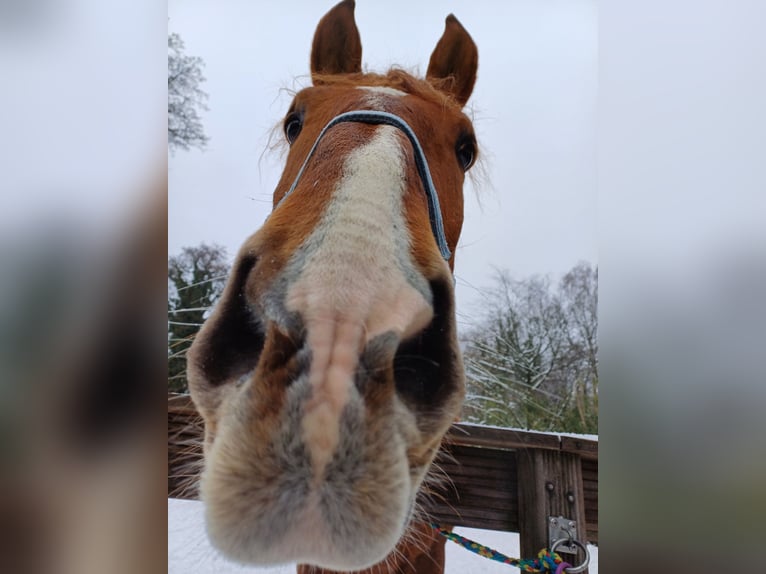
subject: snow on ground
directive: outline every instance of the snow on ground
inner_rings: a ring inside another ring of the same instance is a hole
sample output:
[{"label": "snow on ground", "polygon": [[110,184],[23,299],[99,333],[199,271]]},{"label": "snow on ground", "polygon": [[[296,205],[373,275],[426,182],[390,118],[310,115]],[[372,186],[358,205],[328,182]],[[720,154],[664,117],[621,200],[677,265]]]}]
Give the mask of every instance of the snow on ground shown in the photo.
[{"label": "snow on ground", "polygon": [[[168,499],[168,574],[295,574],[295,565],[288,565],[279,567],[265,568],[244,567],[227,561],[210,546],[205,533],[202,503],[195,501]],[[519,570],[478,556],[449,541],[446,547],[446,574],[514,574]],[[512,557],[518,557],[519,547],[518,534],[465,528],[457,528],[456,532]],[[596,548],[591,546],[592,560],[589,570],[590,574],[597,574],[598,553]]]}]

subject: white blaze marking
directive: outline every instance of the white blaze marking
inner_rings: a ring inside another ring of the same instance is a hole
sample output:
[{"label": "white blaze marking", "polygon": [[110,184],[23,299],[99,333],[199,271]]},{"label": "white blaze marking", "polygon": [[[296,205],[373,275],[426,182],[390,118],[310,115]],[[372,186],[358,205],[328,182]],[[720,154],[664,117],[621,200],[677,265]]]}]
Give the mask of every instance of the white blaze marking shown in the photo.
[{"label": "white blaze marking", "polygon": [[415,269],[409,258],[409,237],[403,214],[404,173],[400,139],[396,127],[379,126],[369,143],[351,152],[345,162],[343,174],[319,224],[304,244],[294,261],[300,268],[299,275],[289,288],[286,299],[286,309],[300,313],[307,331],[307,343],[312,353],[309,381],[312,387],[312,397],[304,407],[303,438],[310,451],[317,481],[334,453],[339,441],[339,421],[343,409],[357,392],[354,381],[359,355],[367,341],[380,334],[393,331],[403,338],[424,328],[432,318],[432,307],[423,294],[431,295],[427,283]]},{"label": "white blaze marking", "polygon": [[407,95],[407,93],[403,91],[393,88],[385,86],[359,86],[358,89],[367,90],[367,91],[399,97]]},{"label": "white blaze marking", "polygon": [[365,99],[366,104],[372,108],[384,111],[388,111],[388,105],[391,101],[391,98],[399,98],[408,94],[404,92],[387,86],[362,86],[358,88],[369,92]]}]

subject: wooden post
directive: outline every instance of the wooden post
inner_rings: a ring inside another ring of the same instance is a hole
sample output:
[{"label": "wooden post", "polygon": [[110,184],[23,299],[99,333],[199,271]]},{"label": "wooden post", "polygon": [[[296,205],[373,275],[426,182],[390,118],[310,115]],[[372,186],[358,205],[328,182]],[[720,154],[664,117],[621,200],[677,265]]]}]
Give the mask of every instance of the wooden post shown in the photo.
[{"label": "wooden post", "polygon": [[[528,448],[517,450],[520,543],[521,557],[526,558],[535,557],[540,549],[548,547],[548,516],[563,516],[576,522],[578,540],[583,543],[587,543],[583,486],[580,455],[554,450]],[[562,554],[563,558],[575,565],[580,564],[584,558],[581,552],[577,556],[570,554]]]}]

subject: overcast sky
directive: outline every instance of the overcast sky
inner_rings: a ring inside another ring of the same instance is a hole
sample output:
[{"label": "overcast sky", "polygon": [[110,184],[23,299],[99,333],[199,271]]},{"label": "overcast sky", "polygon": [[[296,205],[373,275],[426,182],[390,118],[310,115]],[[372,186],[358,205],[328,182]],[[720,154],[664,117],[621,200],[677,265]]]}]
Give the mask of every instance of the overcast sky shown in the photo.
[{"label": "overcast sky", "polygon": [[[515,277],[550,273],[557,276],[581,260],[597,262],[596,130],[597,54],[597,12],[594,0],[435,1],[357,0],[356,17],[363,45],[363,67],[369,71],[382,71],[394,64],[423,74],[448,14],[452,11],[473,37],[479,48],[478,80],[467,110],[473,118],[488,178],[476,190],[470,181],[466,187],[466,218],[456,257],[458,311],[463,320],[480,312],[476,288],[490,286],[495,269],[508,269]],[[176,254],[182,247],[207,242],[222,244],[232,258],[244,240],[261,225],[270,209],[270,197],[281,172],[281,156],[267,150],[271,128],[282,120],[291,100],[290,91],[309,85],[308,62],[313,32],[321,16],[335,4],[332,0],[271,2],[190,0],[169,0],[169,31],[181,34],[188,54],[203,57],[210,110],[204,114],[205,129],[211,140],[206,151],[179,152],[169,160],[169,254]]]}]

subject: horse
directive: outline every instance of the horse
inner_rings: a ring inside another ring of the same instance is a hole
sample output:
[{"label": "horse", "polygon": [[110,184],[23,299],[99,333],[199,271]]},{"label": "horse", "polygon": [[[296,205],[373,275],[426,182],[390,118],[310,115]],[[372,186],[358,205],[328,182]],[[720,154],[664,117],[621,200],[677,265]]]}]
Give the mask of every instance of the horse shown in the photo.
[{"label": "horse", "polygon": [[361,570],[380,563],[390,556],[417,514],[416,497],[448,428],[459,416],[465,393],[464,370],[456,332],[453,269],[463,218],[463,182],[479,153],[472,123],[463,110],[474,88],[479,52],[470,35],[451,13],[431,57],[424,79],[394,67],[383,74],[361,71],[362,46],[354,17],[355,0],[343,0],[319,20],[310,54],[311,86],[297,92],[282,123],[288,150],[283,173],[274,191],[272,212],[264,223],[241,247],[222,295],[188,352],[188,378],[191,396],[205,423],[204,466],[200,486],[210,541],[225,556],[239,562],[257,565],[296,562],[333,570]]}]

